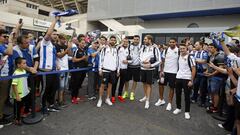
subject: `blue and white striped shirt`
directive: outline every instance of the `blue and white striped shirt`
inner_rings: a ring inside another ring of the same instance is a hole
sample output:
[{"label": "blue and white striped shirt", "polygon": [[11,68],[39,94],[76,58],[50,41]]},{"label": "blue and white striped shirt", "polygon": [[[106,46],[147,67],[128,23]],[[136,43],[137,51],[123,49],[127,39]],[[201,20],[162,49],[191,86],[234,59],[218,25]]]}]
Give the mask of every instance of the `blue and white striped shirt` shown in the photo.
[{"label": "blue and white striped shirt", "polygon": [[41,42],[40,47],[40,60],[39,69],[46,70],[55,70],[56,68],[56,49],[54,45],[53,45],[51,41],[46,41],[44,38]]}]

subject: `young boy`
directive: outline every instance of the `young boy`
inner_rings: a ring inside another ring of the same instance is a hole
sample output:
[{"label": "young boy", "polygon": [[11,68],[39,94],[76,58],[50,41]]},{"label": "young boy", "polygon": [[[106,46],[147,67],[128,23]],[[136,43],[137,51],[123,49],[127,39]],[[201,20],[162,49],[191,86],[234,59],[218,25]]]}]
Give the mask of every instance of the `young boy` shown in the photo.
[{"label": "young boy", "polygon": [[[17,125],[21,125],[21,120],[20,111],[23,106],[24,103],[25,105],[25,110],[26,112],[26,108],[30,108],[28,106],[29,103],[26,102],[28,97],[29,91],[27,83],[27,77],[23,77],[19,78],[16,78],[12,80],[12,87],[13,93],[12,91],[12,96],[14,99],[14,110],[15,124]],[[24,70],[26,66],[26,59],[19,57],[15,60],[16,69],[13,74],[14,75],[19,75],[26,74],[26,71]]]}]

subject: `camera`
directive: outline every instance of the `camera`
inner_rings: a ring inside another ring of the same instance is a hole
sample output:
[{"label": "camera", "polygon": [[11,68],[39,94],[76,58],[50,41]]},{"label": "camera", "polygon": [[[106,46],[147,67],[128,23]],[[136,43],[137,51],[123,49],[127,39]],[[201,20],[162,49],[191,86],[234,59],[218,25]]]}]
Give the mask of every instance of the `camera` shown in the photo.
[{"label": "camera", "polygon": [[149,62],[152,64],[156,62],[156,58],[152,57],[154,58],[151,58]]},{"label": "camera", "polygon": [[127,57],[127,60],[132,60],[132,58],[129,54]]}]

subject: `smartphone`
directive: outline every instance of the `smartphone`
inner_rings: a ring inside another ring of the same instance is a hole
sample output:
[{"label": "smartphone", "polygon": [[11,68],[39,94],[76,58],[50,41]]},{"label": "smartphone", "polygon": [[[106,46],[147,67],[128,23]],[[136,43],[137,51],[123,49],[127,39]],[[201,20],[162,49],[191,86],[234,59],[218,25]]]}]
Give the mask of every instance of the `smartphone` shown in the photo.
[{"label": "smartphone", "polygon": [[21,24],[23,20],[21,17],[19,20],[19,24]]}]

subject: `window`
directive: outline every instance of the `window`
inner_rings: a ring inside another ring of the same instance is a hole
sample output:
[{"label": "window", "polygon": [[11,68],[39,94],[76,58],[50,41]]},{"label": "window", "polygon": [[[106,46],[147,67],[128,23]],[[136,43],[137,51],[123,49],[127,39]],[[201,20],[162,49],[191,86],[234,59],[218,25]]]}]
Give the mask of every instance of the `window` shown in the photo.
[{"label": "window", "polygon": [[37,9],[37,6],[32,4],[26,3],[26,7],[34,9]]},{"label": "window", "polygon": [[39,9],[39,10],[38,14],[46,16],[49,16],[49,12],[47,11],[46,11]]},{"label": "window", "polygon": [[0,5],[6,4],[7,2],[7,0],[0,0]]},{"label": "window", "polygon": [[199,25],[196,23],[192,23],[188,25],[187,28],[199,28]]}]

